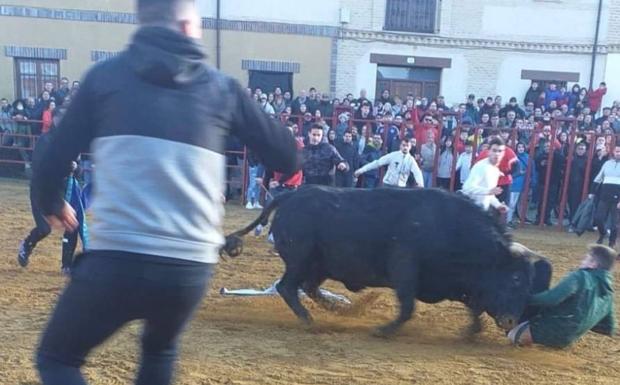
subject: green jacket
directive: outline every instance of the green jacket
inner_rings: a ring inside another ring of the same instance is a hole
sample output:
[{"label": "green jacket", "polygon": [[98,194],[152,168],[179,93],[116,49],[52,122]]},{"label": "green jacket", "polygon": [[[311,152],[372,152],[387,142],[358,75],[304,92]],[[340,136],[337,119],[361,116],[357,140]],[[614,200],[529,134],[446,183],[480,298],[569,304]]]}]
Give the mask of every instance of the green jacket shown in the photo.
[{"label": "green jacket", "polygon": [[529,305],[540,307],[540,313],[530,320],[530,328],[534,342],[540,344],[553,347],[566,347],[579,338],[589,330],[606,335],[613,335],[615,331],[614,294],[611,274],[605,270],[580,269],[568,275],[552,289],[537,294],[531,297]]}]

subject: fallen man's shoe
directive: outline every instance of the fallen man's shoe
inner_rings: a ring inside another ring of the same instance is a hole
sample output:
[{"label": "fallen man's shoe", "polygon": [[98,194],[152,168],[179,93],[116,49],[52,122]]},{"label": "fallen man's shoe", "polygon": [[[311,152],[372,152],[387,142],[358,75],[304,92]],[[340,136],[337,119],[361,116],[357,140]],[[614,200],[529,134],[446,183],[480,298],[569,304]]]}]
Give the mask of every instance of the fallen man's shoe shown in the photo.
[{"label": "fallen man's shoe", "polygon": [[[231,290],[226,288],[221,288],[219,292],[223,296],[268,296],[279,295],[276,289],[276,286],[279,281],[278,279],[269,287],[263,290],[255,289],[235,289]],[[351,304],[351,301],[346,297],[342,295],[333,293],[325,289],[320,288],[319,290],[323,296],[329,299],[349,305]],[[305,296],[305,293],[299,288],[299,293]]]}]

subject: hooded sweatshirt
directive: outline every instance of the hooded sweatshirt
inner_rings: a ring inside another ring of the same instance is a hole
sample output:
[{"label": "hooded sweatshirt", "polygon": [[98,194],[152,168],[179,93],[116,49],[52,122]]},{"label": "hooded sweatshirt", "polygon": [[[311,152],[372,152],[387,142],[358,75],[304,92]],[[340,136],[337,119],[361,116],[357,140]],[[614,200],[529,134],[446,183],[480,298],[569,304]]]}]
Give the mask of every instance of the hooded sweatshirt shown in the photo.
[{"label": "hooded sweatshirt", "polygon": [[595,269],[580,269],[568,275],[554,288],[532,296],[529,305],[541,307],[541,312],[530,321],[530,328],[534,342],[548,346],[561,348],[569,345],[590,330],[607,335],[613,335],[615,331],[614,292],[612,282],[612,276],[607,270]]},{"label": "hooded sweatshirt", "polygon": [[239,83],[206,66],[203,51],[196,41],[170,29],[144,25],[135,34],[129,47],[116,57],[98,64],[88,72],[59,126],[51,132],[50,144],[33,169],[32,194],[45,215],[59,214],[63,205],[63,178],[67,176],[67,164],[81,152],[90,149],[98,168],[94,176],[94,198],[92,206],[91,250],[115,250],[203,263],[216,263],[223,240],[220,230],[223,214],[222,198],[225,184],[225,145],[227,137],[232,134],[237,137],[259,156],[266,167],[288,173],[296,169],[296,144],[289,131],[260,111],[256,103],[249,98]]}]

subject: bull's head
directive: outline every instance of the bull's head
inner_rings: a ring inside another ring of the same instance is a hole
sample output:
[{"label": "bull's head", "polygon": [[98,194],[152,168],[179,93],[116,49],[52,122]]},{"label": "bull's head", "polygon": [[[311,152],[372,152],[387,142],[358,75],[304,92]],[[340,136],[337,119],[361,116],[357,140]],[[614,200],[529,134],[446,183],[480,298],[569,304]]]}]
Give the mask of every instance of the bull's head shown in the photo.
[{"label": "bull's head", "polygon": [[509,330],[515,327],[526,309],[530,295],[535,291],[533,287],[536,273],[532,259],[539,256],[522,245],[513,243],[509,250],[510,258],[503,259],[505,262],[488,271],[481,297],[481,305],[486,312],[495,319],[498,326],[505,330]]}]

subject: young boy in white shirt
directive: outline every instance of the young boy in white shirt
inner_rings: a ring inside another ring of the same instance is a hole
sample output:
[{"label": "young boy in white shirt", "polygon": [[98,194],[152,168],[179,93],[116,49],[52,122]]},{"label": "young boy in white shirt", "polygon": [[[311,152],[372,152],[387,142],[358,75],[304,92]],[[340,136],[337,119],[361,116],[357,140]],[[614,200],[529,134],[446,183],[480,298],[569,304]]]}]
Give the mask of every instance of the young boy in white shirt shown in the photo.
[{"label": "young boy in white shirt", "polygon": [[462,192],[473,200],[477,204],[486,210],[491,206],[503,213],[507,212],[508,207],[497,199],[496,195],[500,195],[503,189],[497,186],[498,179],[502,174],[498,167],[506,148],[504,141],[500,138],[493,138],[489,143],[489,156],[475,164],[463,186]]}]

